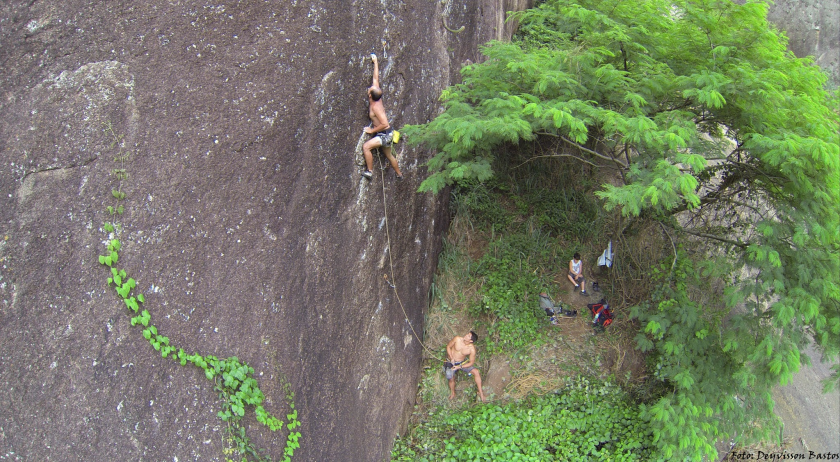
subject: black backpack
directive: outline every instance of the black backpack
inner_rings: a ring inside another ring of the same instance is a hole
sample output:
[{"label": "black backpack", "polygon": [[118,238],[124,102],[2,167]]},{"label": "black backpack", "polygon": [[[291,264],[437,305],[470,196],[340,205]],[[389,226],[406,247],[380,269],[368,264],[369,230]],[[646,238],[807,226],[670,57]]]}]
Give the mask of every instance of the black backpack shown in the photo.
[{"label": "black backpack", "polygon": [[611,324],[613,320],[613,315],[609,305],[603,297],[600,301],[593,303],[587,305],[593,318],[593,326],[598,327],[602,330]]}]

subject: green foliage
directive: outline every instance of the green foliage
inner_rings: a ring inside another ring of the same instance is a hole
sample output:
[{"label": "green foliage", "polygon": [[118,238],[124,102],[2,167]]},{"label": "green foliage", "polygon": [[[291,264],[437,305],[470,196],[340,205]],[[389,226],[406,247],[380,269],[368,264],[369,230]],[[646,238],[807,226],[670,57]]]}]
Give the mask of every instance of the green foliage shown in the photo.
[{"label": "green foliage", "polygon": [[453,194],[455,201],[455,209],[470,217],[476,225],[485,226],[496,232],[504,231],[511,225],[516,217],[516,213],[511,213],[502,206],[499,192],[506,190],[507,186],[500,182],[480,183],[472,181],[463,183]]},{"label": "green foliage", "polygon": [[542,228],[557,235],[564,235],[575,241],[584,241],[598,234],[601,220],[601,208],[589,193],[569,188],[556,189],[540,188],[532,188],[525,197],[525,201],[532,207],[533,214],[538,220]]},{"label": "green foliage", "polygon": [[[743,445],[761,439],[774,439],[779,433],[779,422],[772,412],[770,389],[784,368],[786,378],[799,366],[799,350],[793,345],[788,345],[784,351],[770,346],[779,343],[780,332],[765,328],[756,336],[756,328],[744,329],[756,317],[732,312],[719,300],[709,300],[702,305],[689,296],[688,290],[701,290],[707,294],[714,291],[707,282],[715,279],[726,263],[722,260],[700,263],[692,261],[681,252],[673,271],[669,272],[670,264],[655,272],[659,284],[651,302],[632,308],[632,314],[644,327],[637,337],[639,348],[650,353],[652,376],[666,386],[661,395],[642,407],[642,417],[649,421],[658,450],[667,459],[696,460],[717,458],[714,441],[736,439]],[[749,344],[760,349],[770,362],[778,361],[779,370],[772,373],[762,372],[761,362],[744,354],[744,348]]]},{"label": "green foliage", "polygon": [[534,341],[538,335],[539,329],[545,325],[544,315],[538,313],[534,305],[540,287],[544,287],[546,282],[536,269],[547,261],[549,256],[549,247],[545,242],[520,233],[506,235],[493,242],[488,250],[474,267],[474,276],[480,280],[482,285],[482,301],[471,309],[474,315],[489,314],[498,320],[487,329],[491,339],[498,339],[497,343],[488,340],[490,353],[500,350],[516,350]]},{"label": "green foliage", "polygon": [[[236,452],[245,457],[249,455],[259,460],[264,459],[250,444],[250,440],[244,436],[244,429],[238,421],[245,415],[246,407],[253,407],[257,421],[273,431],[281,430],[285,426],[289,432],[284,450],[285,460],[291,460],[295,449],[299,447],[300,432],[294,430],[300,426],[294,406],[294,396],[287,381],[283,382],[287,401],[292,412],[286,415],[286,423],[267,412],[262,404],[265,398],[253,376],[254,370],[249,366],[240,362],[236,357],[221,359],[211,355],[203,356],[197,353],[187,354],[184,349],[171,345],[169,338],[159,333],[157,327],[150,324],[151,314],[144,308],[139,314],[131,318],[131,326],[140,325],[144,327],[142,335],[163,358],[169,358],[183,365],[190,363],[204,370],[206,378],[213,380],[222,400],[222,410],[218,415],[222,420],[231,424],[229,438],[233,445],[241,449]],[[137,313],[145,300],[144,294],[132,292],[136,287],[136,281],[132,278],[128,277],[124,269],[118,269],[110,265],[111,275],[108,279],[108,285],[112,286],[131,311]],[[108,250],[114,253],[121,247],[118,239],[111,239],[108,245]],[[109,257],[100,256],[100,262]]]},{"label": "green foliage", "polygon": [[440,412],[415,430],[412,435],[396,440],[391,460],[400,461],[520,460],[527,461],[580,460],[650,460],[651,433],[639,417],[636,407],[620,389],[614,385],[579,378],[560,393],[541,397],[532,397],[520,403],[482,405],[455,412]]},{"label": "green foliage", "polygon": [[124,207],[121,205],[115,206],[117,207],[111,206],[110,205],[106,207],[110,215],[122,215],[124,212]]},{"label": "green foliage", "polygon": [[[535,181],[533,176],[526,181],[508,177],[498,177],[487,183],[468,182],[457,187],[453,193],[454,208],[478,227],[494,237],[481,258],[470,266],[468,277],[481,285],[481,300],[469,309],[473,316],[490,316],[488,345],[489,353],[516,350],[538,340],[541,327],[545,326],[544,313],[536,308],[535,301],[539,291],[550,285],[548,278],[553,274],[555,243],[551,237],[553,233],[574,240],[586,239],[597,233],[600,209],[592,196],[574,189],[554,189],[546,178]],[[445,257],[441,264],[447,265]]]},{"label": "green foliage", "polygon": [[[265,398],[253,374],[255,370],[235,357],[220,359],[211,355],[187,354],[184,349],[171,345],[169,338],[159,333],[157,327],[151,324],[151,313],[140,306],[146,303],[144,295],[136,291],[137,282],[127,274],[126,270],[117,268],[122,242],[113,235],[120,228],[117,223],[105,222],[102,227],[109,236],[106,253],[98,257],[99,263],[109,267],[111,276],[107,280],[107,286],[112,287],[131,312],[136,314],[130,321],[131,326],[143,326],[142,335],[163,358],[170,358],[183,366],[190,363],[204,370],[207,380],[213,380],[222,402],[222,409],[217,415],[227,423],[229,447],[225,449],[225,455],[240,455],[245,461],[249,457],[259,460],[268,460],[262,453],[253,447],[240,421],[248,407],[253,408],[257,421],[274,431],[286,428],[288,432],[284,453],[284,461],[291,461],[295,450],[299,447],[300,431],[295,431],[300,425],[294,403],[294,394],[289,383],[285,378],[280,378],[291,413],[286,415],[286,423],[266,411],[262,404]],[[119,187],[112,190],[112,197],[120,203],[128,197]],[[122,204],[106,206],[110,215],[122,214],[124,209]],[[106,124],[106,133],[110,133],[114,139],[112,147],[120,143],[121,136],[116,136],[110,124]],[[126,178],[125,169],[115,169],[113,173],[120,184]],[[126,163],[128,155],[121,152],[115,158],[115,162]]]},{"label": "green foliage", "polygon": [[532,164],[533,168],[524,175],[514,176],[500,175],[484,183],[471,180],[460,183],[453,193],[453,207],[459,215],[468,216],[473,225],[488,229],[495,233],[516,232],[525,230],[521,225],[533,217],[537,223],[528,223],[543,232],[577,241],[585,241],[598,233],[602,222],[601,205],[588,188],[589,178],[568,175],[560,180],[548,177],[547,172],[554,170],[543,164]]},{"label": "green foliage", "polygon": [[[514,43],[492,42],[482,50],[487,60],[462,69],[463,83],[443,92],[445,112],[428,124],[405,128],[412,142],[425,144],[437,153],[428,163],[431,175],[421,186],[421,191],[437,191],[449,184],[487,180],[515,145],[555,143],[551,155],[569,157],[596,168],[616,170],[620,181],[603,185],[598,194],[608,210],[619,210],[630,222],[637,217],[653,217],[675,230],[677,238],[716,263],[701,277],[727,282],[723,304],[711,311],[732,316],[726,324],[714,323],[687,294],[703,281],[677,268],[663,280],[675,293],[659,295],[636,313],[647,331],[639,343],[663,361],[662,379],[679,394],[651,407],[646,415],[657,428],[656,443],[666,456],[691,459],[713,455],[712,441],[722,434],[731,434],[730,421],[742,425],[741,432],[764,436],[774,433],[768,406],[761,404],[773,383],[785,383],[800,365],[800,349],[812,339],[830,360],[840,357],[840,126],[836,95],[825,91],[826,76],[809,59],[798,59],[786,50],[786,39],[766,22],[766,2],[692,1],[548,0],[533,9],[513,14],[522,25]],[[685,350],[693,353],[692,361],[678,360]],[[680,426],[685,420],[692,434],[683,433]],[[827,387],[840,383],[837,373]],[[720,366],[725,377],[714,378]]]}]

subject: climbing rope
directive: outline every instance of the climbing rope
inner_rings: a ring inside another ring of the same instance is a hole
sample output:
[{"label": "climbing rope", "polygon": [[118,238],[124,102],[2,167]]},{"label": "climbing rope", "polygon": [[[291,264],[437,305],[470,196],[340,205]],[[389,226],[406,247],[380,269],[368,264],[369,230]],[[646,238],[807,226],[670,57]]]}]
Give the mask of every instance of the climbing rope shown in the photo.
[{"label": "climbing rope", "polygon": [[[381,156],[377,156],[379,162],[382,187],[383,203],[385,224],[388,247],[388,253],[391,278],[393,280],[394,270],[392,256],[392,247],[390,235],[387,208],[387,198],[385,190],[384,172]],[[442,362],[447,362],[437,356],[434,352],[425,345],[422,340],[413,327],[398,293],[396,286],[389,279],[388,274],[384,274],[384,279],[394,291],[398,303],[402,310],[406,320],[414,336],[430,356]],[[404,147],[400,150],[400,155],[402,155]]]}]

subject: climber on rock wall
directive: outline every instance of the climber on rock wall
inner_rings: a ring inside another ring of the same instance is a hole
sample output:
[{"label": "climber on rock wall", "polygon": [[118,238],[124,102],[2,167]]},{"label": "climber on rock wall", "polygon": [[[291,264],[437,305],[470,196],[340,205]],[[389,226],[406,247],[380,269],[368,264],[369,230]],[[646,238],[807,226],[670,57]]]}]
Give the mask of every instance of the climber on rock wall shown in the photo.
[{"label": "climber on rock wall", "polygon": [[363,147],[366,169],[361,175],[370,180],[372,176],[373,161],[372,150],[381,147],[399,179],[403,177],[396,159],[392,154],[392,145],[394,132],[389,124],[382,99],[383,93],[379,84],[379,69],[376,54],[370,54],[374,65],[372,85],[368,88],[367,93],[369,100],[369,116],[373,125],[364,127],[364,133],[372,135],[370,139],[364,143]]}]

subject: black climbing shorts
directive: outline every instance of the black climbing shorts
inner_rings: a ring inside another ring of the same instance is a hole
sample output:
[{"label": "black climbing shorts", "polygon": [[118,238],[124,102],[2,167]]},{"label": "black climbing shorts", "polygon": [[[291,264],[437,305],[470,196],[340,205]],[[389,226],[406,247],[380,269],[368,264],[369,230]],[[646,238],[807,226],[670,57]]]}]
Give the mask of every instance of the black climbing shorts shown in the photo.
[{"label": "black climbing shorts", "polygon": [[385,130],[377,133],[372,136],[380,138],[382,148],[383,147],[391,147],[393,140],[393,128],[389,128]]}]

